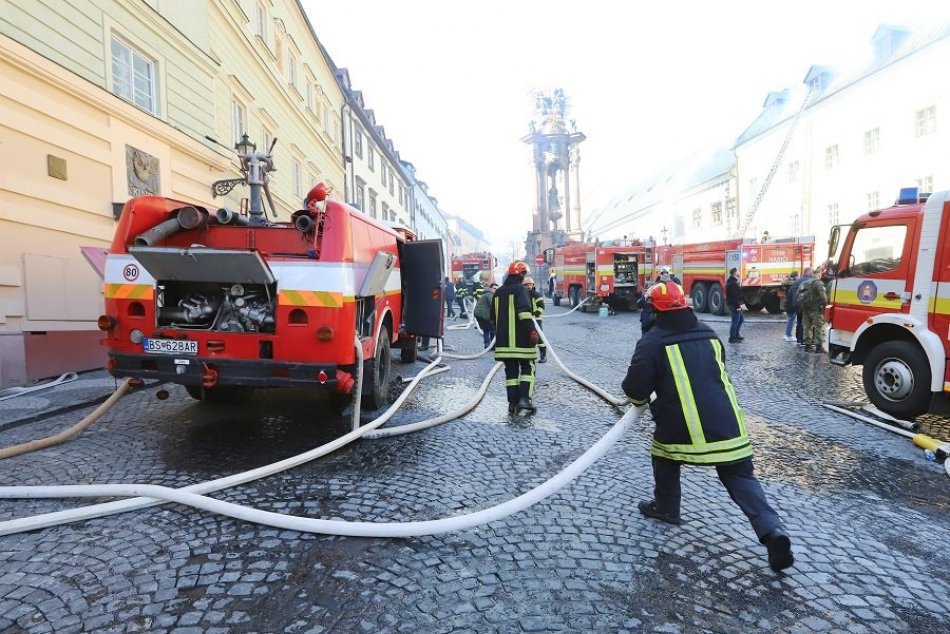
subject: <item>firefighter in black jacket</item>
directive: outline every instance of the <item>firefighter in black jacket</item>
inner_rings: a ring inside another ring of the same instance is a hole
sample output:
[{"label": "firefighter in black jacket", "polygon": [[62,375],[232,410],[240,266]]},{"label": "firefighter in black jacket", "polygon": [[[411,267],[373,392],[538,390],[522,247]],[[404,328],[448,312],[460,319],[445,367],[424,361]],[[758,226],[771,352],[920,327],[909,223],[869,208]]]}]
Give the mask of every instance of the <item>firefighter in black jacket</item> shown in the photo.
[{"label": "firefighter in black jacket", "polygon": [[536,409],[532,401],[535,380],[534,369],[537,350],[538,335],[531,320],[532,308],[529,296],[523,282],[529,270],[525,262],[515,261],[510,264],[504,283],[495,291],[490,319],[495,327],[496,339],[494,354],[496,360],[504,362],[509,413],[515,413],[519,408],[533,413]]},{"label": "firefighter in black jacket", "polygon": [[[542,326],[542,320],[545,307],[544,295],[536,289],[534,280],[530,277],[525,277],[524,284],[528,292],[532,307],[532,313],[540,330]],[[543,341],[539,341],[538,346],[539,354],[538,363],[546,363],[546,345]]]},{"label": "firefighter in black jacket", "polygon": [[738,405],[734,388],[725,369],[725,350],[723,344],[709,327],[698,320],[687,304],[683,288],[672,282],[660,282],[649,290],[649,299],[656,313],[655,324],[638,342],[622,388],[634,405],[646,404],[655,390],[657,399],[649,405],[656,425],[651,450],[655,483],[653,500],[639,502],[639,510],[643,515],[673,524],[680,524],[680,464],[715,465],[719,478],[731,497],[749,519],[758,538],[767,548],[769,565],[774,571],[788,568],[794,561],[789,538],[753,472],[752,451],[744,422],[744,414]]}]

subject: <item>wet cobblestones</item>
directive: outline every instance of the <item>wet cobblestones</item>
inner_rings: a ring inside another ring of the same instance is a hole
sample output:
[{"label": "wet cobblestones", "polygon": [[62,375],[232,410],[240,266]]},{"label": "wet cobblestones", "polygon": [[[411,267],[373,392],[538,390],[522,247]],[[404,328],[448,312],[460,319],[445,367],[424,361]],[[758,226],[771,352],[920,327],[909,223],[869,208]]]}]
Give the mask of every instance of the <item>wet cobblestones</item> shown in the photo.
[{"label": "wet cobblestones", "polygon": [[[746,320],[742,345],[727,345],[727,359],[756,449],[756,471],[792,535],[797,564],[785,574],[772,573],[748,524],[709,469],[684,469],[682,527],[645,520],[636,511],[636,501],[650,497],[649,420],[641,421],[591,469],[555,495],[524,512],[467,531],[412,539],[341,538],[274,529],[171,505],[0,538],[0,631],[257,632],[853,632],[942,632],[950,591],[944,552],[950,539],[950,479],[907,440],[818,407],[819,398],[862,399],[859,369],[839,369],[782,341],[780,322],[765,317]],[[537,415],[511,418],[505,412],[502,378],[497,376],[485,401],[461,420],[407,436],[361,442],[286,473],[214,494],[220,499],[294,515],[370,521],[437,519],[493,506],[547,480],[596,441],[618,419],[617,411],[561,374],[551,361],[539,368]],[[347,431],[347,423],[305,392],[263,392],[244,402],[216,408],[196,403],[176,387],[167,401],[136,393],[81,436],[64,445],[0,462],[0,484],[147,482],[179,487],[273,462],[326,442]],[[616,394],[639,331],[636,314],[608,318],[577,314],[544,322],[559,355],[571,369]],[[490,358],[468,362],[450,361],[454,371],[426,380],[391,424],[408,423],[449,411],[468,399],[492,364]],[[81,410],[4,431],[4,446],[59,431],[87,412]],[[2,501],[0,519],[84,505],[90,501]],[[447,340],[465,353],[477,350],[481,339],[472,331],[450,331]],[[943,419],[933,419],[931,434],[946,437]],[[396,364],[395,372],[408,376],[422,367]],[[726,322],[711,321],[718,333],[727,334]]]}]

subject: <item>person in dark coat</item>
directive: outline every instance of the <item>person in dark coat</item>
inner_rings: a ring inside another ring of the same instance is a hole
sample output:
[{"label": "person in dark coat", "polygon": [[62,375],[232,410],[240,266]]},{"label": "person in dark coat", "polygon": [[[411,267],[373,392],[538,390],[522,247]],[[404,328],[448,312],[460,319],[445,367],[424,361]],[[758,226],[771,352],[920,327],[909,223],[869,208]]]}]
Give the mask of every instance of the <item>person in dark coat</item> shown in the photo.
[{"label": "person in dark coat", "polygon": [[443,282],[445,290],[445,302],[447,310],[447,317],[455,317],[455,312],[454,307],[456,294],[455,291],[455,286],[450,279],[447,275]]},{"label": "person in dark coat", "polygon": [[[797,305],[795,297],[799,286],[802,280],[797,271],[792,271],[789,277],[789,284],[786,291],[786,307],[787,319],[784,340],[788,342],[802,342],[802,319],[800,309]],[[795,331],[794,335],[792,334],[793,326]]]},{"label": "person in dark coat", "polygon": [[726,303],[731,315],[731,321],[729,343],[737,343],[743,341],[744,337],[740,336],[740,329],[744,321],[744,317],[741,308],[741,296],[738,271],[737,268],[732,268],[729,273],[729,277],[726,283]]},{"label": "person in dark coat", "polygon": [[506,388],[509,413],[516,413],[519,408],[533,413],[536,409],[532,399],[535,385],[535,362],[539,338],[532,321],[532,304],[523,282],[530,268],[523,262],[514,260],[509,267],[507,277],[494,294],[491,319],[496,335],[494,354],[496,361],[502,361],[505,366]]},{"label": "person in dark coat", "polygon": [[646,405],[655,391],[656,399],[649,405],[655,425],[651,451],[655,484],[653,499],[640,502],[638,507],[642,515],[676,525],[681,523],[681,496],[680,473],[682,464],[715,466],[719,477],[732,499],[748,518],[758,538],[767,548],[769,566],[776,571],[794,564],[790,540],[778,515],[769,504],[762,488],[753,471],[752,454],[743,411],[738,405],[735,391],[725,367],[725,347],[709,326],[699,321],[688,306],[684,292],[677,283],[657,283],[648,293],[656,315],[655,324],[638,342],[622,385],[623,391],[635,406]]}]

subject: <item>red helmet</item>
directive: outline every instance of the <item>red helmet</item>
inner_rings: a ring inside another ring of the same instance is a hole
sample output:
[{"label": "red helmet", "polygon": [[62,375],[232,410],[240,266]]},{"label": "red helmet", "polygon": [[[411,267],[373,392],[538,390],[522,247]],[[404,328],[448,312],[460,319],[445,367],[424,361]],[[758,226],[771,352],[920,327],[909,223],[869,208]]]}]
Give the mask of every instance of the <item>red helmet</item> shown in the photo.
[{"label": "red helmet", "polygon": [[648,292],[648,299],[655,309],[659,311],[670,311],[686,309],[688,307],[685,294],[681,286],[673,282],[660,282],[652,286]]},{"label": "red helmet", "polygon": [[527,275],[530,271],[528,265],[522,261],[513,261],[510,265],[508,269],[508,275]]}]

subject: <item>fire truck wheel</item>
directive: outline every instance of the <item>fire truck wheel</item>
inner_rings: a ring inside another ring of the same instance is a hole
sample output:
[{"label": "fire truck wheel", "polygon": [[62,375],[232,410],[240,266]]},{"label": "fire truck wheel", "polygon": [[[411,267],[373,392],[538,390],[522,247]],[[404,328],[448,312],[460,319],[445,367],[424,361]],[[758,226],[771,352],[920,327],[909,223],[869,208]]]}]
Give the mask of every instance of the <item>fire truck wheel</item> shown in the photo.
[{"label": "fire truck wheel", "polygon": [[707,312],[708,308],[707,304],[708,300],[708,289],[706,283],[695,283],[691,291],[691,296],[694,311],[700,313]]},{"label": "fire truck wheel", "polygon": [[375,357],[364,362],[364,375],[362,397],[362,406],[367,410],[376,410],[387,404],[389,396],[391,359],[390,350],[390,340],[388,328],[384,325],[380,330]]},{"label": "fire truck wheel", "polygon": [[927,412],[931,395],[930,389],[931,377],[930,367],[923,352],[916,344],[906,341],[888,341],[873,348],[866,357],[863,366],[862,377],[865,390],[874,405],[885,412],[899,418],[909,419]]},{"label": "fire truck wheel", "polygon": [[773,293],[770,293],[764,296],[764,307],[769,314],[778,314],[782,313],[781,300],[779,296]]},{"label": "fire truck wheel", "polygon": [[715,315],[724,315],[726,311],[725,300],[723,289],[720,284],[717,283],[712,285],[710,289],[708,302],[709,312]]}]

